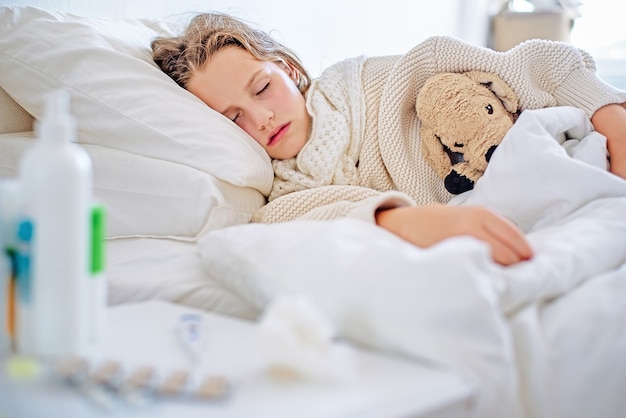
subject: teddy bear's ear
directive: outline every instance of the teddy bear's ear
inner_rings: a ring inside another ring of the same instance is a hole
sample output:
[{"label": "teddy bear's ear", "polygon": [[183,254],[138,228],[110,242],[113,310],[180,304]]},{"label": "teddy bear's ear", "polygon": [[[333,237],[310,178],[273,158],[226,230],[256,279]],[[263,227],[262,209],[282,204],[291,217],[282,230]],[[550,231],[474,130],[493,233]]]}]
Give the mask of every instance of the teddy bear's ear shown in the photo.
[{"label": "teddy bear's ear", "polygon": [[484,85],[490,89],[501,101],[506,110],[513,114],[517,113],[519,106],[519,99],[515,93],[500,77],[495,74],[481,71],[471,71],[464,74],[481,85]]}]

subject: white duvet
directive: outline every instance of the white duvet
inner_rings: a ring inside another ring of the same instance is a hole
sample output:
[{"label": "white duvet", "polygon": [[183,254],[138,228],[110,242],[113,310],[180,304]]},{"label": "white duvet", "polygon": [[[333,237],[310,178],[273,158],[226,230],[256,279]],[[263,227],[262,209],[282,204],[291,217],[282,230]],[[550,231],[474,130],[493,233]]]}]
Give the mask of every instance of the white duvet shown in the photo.
[{"label": "white duvet", "polygon": [[366,346],[395,352],[459,372],[477,389],[471,411],[474,417],[619,417],[626,408],[626,402],[620,392],[626,384],[626,182],[607,171],[605,138],[594,132],[585,114],[577,109],[566,107],[523,112],[492,157],[488,170],[471,191],[455,199],[451,204],[486,205],[505,215],[525,230],[536,254],[531,261],[505,268],[492,262],[485,244],[467,237],[452,238],[428,249],[419,249],[375,226],[345,218],[331,222],[301,221],[270,225],[249,224],[210,232],[197,243],[203,259],[212,274],[228,288],[261,310],[278,295],[289,293],[307,294],[335,323],[341,337]]}]

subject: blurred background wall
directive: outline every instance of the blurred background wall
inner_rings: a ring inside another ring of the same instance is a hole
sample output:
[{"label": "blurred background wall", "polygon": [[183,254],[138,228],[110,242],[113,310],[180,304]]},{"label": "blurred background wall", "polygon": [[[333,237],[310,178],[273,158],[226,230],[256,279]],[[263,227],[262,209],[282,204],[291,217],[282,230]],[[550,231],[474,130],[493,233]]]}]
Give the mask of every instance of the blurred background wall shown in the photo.
[{"label": "blurred background wall", "polygon": [[530,3],[538,9],[566,4],[574,5],[580,15],[574,19],[569,42],[591,52],[598,62],[600,76],[617,86],[626,89],[626,32],[623,28],[623,20],[626,15],[626,1],[606,0],[513,0],[326,0],[285,2],[280,0],[21,0],[0,0],[2,5],[30,5],[88,16],[103,17],[169,17],[189,13],[215,10],[233,14],[267,30],[297,52],[313,75],[317,75],[327,66],[344,58],[357,55],[382,55],[403,53],[420,41],[432,35],[451,35],[484,46],[492,46],[491,33],[493,18],[505,5]]}]

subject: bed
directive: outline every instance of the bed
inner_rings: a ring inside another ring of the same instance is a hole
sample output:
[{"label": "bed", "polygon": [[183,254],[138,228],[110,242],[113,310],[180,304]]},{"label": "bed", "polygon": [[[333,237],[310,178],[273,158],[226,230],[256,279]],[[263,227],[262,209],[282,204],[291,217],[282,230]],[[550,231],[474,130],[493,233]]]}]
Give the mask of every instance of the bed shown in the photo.
[{"label": "bed", "polygon": [[[373,225],[349,218],[326,222],[298,221],[271,225],[249,224],[252,214],[264,204],[273,176],[269,159],[254,141],[161,73],[150,57],[149,41],[157,35],[174,34],[184,19],[101,19],[23,7],[0,9],[0,176],[15,177],[20,155],[34,138],[33,123],[41,115],[43,95],[55,87],[70,90],[80,144],[87,150],[94,164],[95,195],[108,210],[107,273],[111,306],[156,298],[254,321],[280,296],[304,295],[333,322],[339,339],[392,356],[400,356],[454,372],[470,384],[474,395],[465,413],[477,417],[622,417],[626,408],[626,321],[626,183],[606,170],[606,146],[576,109],[565,108],[554,112],[529,112],[506,137],[488,171],[471,192],[453,200],[453,204],[486,204],[510,216],[525,229],[538,254],[533,261],[507,269],[491,262],[486,246],[469,238],[456,238],[424,250],[412,246]],[[568,183],[544,180],[556,175],[568,177]],[[545,145],[534,147],[528,137]]]}]

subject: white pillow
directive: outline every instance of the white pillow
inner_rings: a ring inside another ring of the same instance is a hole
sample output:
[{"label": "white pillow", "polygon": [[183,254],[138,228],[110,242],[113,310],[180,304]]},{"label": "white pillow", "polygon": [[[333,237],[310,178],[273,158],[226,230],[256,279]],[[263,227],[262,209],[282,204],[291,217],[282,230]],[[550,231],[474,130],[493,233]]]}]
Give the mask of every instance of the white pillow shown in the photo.
[{"label": "white pillow", "polygon": [[193,238],[208,230],[218,229],[229,225],[249,223],[251,214],[264,204],[264,197],[256,190],[233,185],[192,167],[93,145],[85,146],[94,163],[94,179],[95,195],[107,208],[107,237],[136,236],[149,236],[181,238]]},{"label": "white pillow", "polygon": [[[149,158],[127,164],[117,177],[123,190],[131,182],[140,182],[135,176],[143,172],[146,188],[156,191],[155,184],[162,184],[167,172],[169,186],[162,190],[164,200],[168,191],[174,192],[168,202],[162,202],[174,213],[180,206],[177,201],[183,192],[190,196],[200,191],[189,189],[189,172],[206,173],[211,184],[202,193],[218,196],[215,201],[233,198],[228,205],[237,216],[230,218],[222,213],[210,228],[240,223],[263,204],[262,194],[270,191],[273,175],[270,159],[258,144],[226,118],[209,108],[192,94],[181,88],[158,68],[151,58],[150,41],[159,35],[174,35],[174,25],[147,19],[95,19],[25,7],[0,7],[0,85],[11,97],[36,118],[41,118],[43,97],[52,90],[63,87],[71,93],[72,111],[78,122],[78,139],[80,143],[114,149]],[[101,152],[95,156],[106,160],[94,161],[96,166],[110,165],[109,175],[122,168],[110,160],[111,155]],[[185,236],[195,236],[200,233],[200,219],[192,219]],[[190,207],[191,213],[178,213],[178,220],[197,216],[197,208]],[[159,228],[142,231],[148,235],[159,235],[166,232]],[[185,166],[179,167],[159,165],[150,159]],[[153,222],[173,222],[145,214]],[[116,180],[111,175],[109,188],[114,189]],[[135,184],[132,188],[141,191],[143,184]],[[118,231],[124,236],[137,231]],[[132,198],[126,208],[133,209]],[[128,217],[127,226],[133,222],[133,217]]]},{"label": "white pillow", "polygon": [[[107,209],[107,238],[131,237],[167,237],[179,240],[191,240],[207,231],[230,225],[249,222],[251,214],[264,203],[264,198],[258,191],[233,185],[192,167],[94,145],[83,145],[94,164],[94,195]],[[0,177],[16,177],[21,154],[34,142],[32,131],[12,134],[0,134]]]},{"label": "white pillow", "polygon": [[194,243],[175,241],[167,239],[139,238],[130,238],[107,241],[107,262],[108,300],[111,305],[157,299],[169,301],[209,311],[246,319],[255,319],[260,312],[230,290],[219,283],[208,273]]}]

